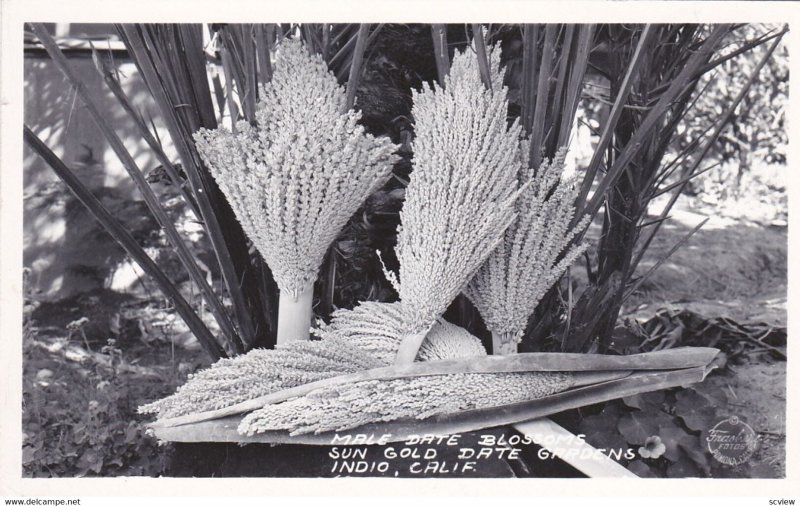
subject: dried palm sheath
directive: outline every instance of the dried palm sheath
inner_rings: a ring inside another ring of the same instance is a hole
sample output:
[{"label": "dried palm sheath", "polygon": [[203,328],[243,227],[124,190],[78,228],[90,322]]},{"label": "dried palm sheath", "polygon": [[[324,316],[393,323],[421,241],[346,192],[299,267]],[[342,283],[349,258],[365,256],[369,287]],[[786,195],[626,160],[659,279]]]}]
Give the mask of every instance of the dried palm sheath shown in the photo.
[{"label": "dried palm sheath", "polygon": [[286,431],[274,431],[246,436],[237,431],[244,414],[268,404],[281,402],[327,386],[371,379],[383,380],[464,372],[497,373],[536,371],[555,371],[570,372],[579,378],[575,387],[562,392],[525,402],[437,415],[423,420],[414,418],[364,425],[351,430],[336,432],[340,436],[349,434],[386,435],[393,441],[402,440],[413,434],[449,434],[514,423],[630,395],[699,382],[705,377],[717,350],[709,348],[682,348],[627,356],[609,356],[553,353],[479,357],[466,360],[446,360],[380,368],[332,378],[288,389],[215,412],[192,415],[176,419],[158,421],[150,425],[160,439],[183,442],[217,441],[222,442],[263,442],[309,444],[330,444],[333,433],[293,435]]}]

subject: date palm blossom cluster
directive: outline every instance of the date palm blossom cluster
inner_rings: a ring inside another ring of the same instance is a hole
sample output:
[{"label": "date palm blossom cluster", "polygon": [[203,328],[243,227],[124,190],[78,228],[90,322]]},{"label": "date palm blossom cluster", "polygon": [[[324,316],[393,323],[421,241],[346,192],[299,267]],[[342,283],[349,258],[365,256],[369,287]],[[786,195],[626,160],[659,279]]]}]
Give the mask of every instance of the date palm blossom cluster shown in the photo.
[{"label": "date palm blossom cluster", "polygon": [[493,353],[514,352],[522,336],[530,316],[546,292],[587,248],[586,244],[568,246],[579,232],[588,225],[589,217],[584,217],[574,228],[569,227],[575,213],[574,204],[578,191],[575,177],[563,177],[566,148],[561,148],[552,160],[546,160],[535,170],[528,165],[527,147],[523,145],[519,174],[519,183],[522,189],[516,204],[518,218],[508,229],[503,240],[486,261],[466,289],[465,294],[474,303],[492,334],[496,348]]},{"label": "date palm blossom cluster", "polygon": [[138,408],[138,412],[144,414],[155,414],[160,418],[170,418],[199,412],[216,410],[281,390],[340,375],[386,365],[372,354],[348,341],[333,338],[319,341],[292,341],[279,345],[274,349],[255,349],[245,354],[218,361],[209,368],[194,374],[174,394]]},{"label": "date palm blossom cluster", "polygon": [[[563,154],[534,171],[527,168],[526,144],[516,121],[509,126],[507,119],[508,102],[497,48],[488,52],[491,88],[485,87],[476,58],[468,52],[457,53],[444,85],[414,93],[414,169],[406,193],[396,251],[400,265],[400,281],[387,271],[401,298],[397,303],[365,302],[354,308],[334,311],[330,324],[322,323],[313,331],[321,340],[281,344],[274,350],[257,350],[197,375],[173,396],[142,409],[166,417],[228,406],[286,388],[342,374],[396,363],[402,346],[414,339],[411,360],[443,360],[487,355],[478,338],[440,318],[448,306],[478,272],[468,291],[486,318],[492,332],[516,334],[542,294],[582,249],[576,247],[557,259],[574,232],[568,232],[574,191],[571,181],[561,178]],[[344,429],[370,422],[430,416],[535,399],[570,388],[570,374],[533,371],[529,373],[447,374],[379,381],[364,381],[314,390],[306,395],[262,408],[245,418],[239,430],[245,434],[284,429],[297,433]],[[256,182],[282,176],[276,168],[261,169],[270,158],[263,149],[269,139],[264,130],[242,125],[240,134],[202,134],[198,141],[228,143],[221,149],[200,149],[217,155],[215,173],[225,193],[232,192],[233,208],[248,218],[251,227],[277,227],[285,234],[304,220],[297,217],[291,223],[280,213],[271,226],[268,206],[259,216],[254,211],[265,198],[255,195]],[[257,238],[271,255],[290,256],[289,250],[265,245],[271,235],[261,231]],[[300,158],[306,138],[298,149],[281,130],[282,148]],[[513,298],[510,314],[497,308]],[[388,149],[379,151],[383,164],[390,157]],[[266,191],[274,201],[279,184]],[[285,205],[303,209],[299,199]]]},{"label": "date palm blossom cluster", "polygon": [[356,382],[320,388],[300,397],[276,404],[270,404],[245,416],[238,427],[239,433],[250,436],[267,431],[286,430],[293,435],[345,430],[376,422],[386,422],[406,418],[422,420],[434,416],[521,402],[537,399],[563,391],[571,387],[573,375],[563,372],[529,372],[525,373],[497,373],[493,374],[463,373]]},{"label": "date palm blossom cluster", "polygon": [[[352,310],[342,309],[335,311],[330,324],[320,323],[319,327],[312,332],[323,339],[337,339],[351,343],[373,355],[386,365],[392,364],[403,339],[407,334],[404,327],[406,314],[401,302],[387,303],[368,301],[360,304]],[[465,330],[442,319],[438,319],[427,334],[416,356],[416,360],[423,361],[484,355],[486,352],[479,339]]]},{"label": "date palm blossom cluster", "polygon": [[[576,246],[561,254],[579,229],[570,229],[576,190],[573,179],[562,178],[566,150],[534,170],[528,166],[527,141],[521,141],[518,123],[506,127],[507,100],[497,51],[489,52],[491,92],[482,83],[476,59],[465,53],[456,54],[444,86],[414,94],[416,128],[414,170],[406,195],[397,249],[400,266],[400,283],[390,275],[400,294],[402,309],[396,313],[391,328],[395,335],[422,330],[441,315],[457,294],[466,288],[493,333],[516,341],[542,295],[585,248]],[[384,422],[405,418],[425,419],[437,415],[533,400],[565,390],[572,385],[572,376],[566,373],[532,372],[518,373],[437,375],[379,381],[366,381],[323,387],[298,398],[266,406],[245,416],[237,430],[249,436],[267,431],[287,430],[292,434],[316,433],[348,429],[374,422]],[[464,357],[462,340],[454,340],[454,345],[432,359]],[[402,322],[404,316],[415,320],[417,327]]]},{"label": "date palm blossom cluster", "polygon": [[[161,419],[220,409],[281,390],[332,377],[390,365],[399,347],[403,336],[397,330],[401,322],[400,303],[364,302],[352,310],[340,309],[334,312],[330,324],[321,323],[314,333],[321,339],[310,341],[292,341],[278,345],[275,349],[255,349],[246,354],[218,361],[209,368],[190,376],[187,382],[172,395],[140,407],[139,412],[143,414],[155,414]],[[426,336],[417,358],[422,361],[485,355],[485,351],[479,339],[461,328],[440,319]]]},{"label": "date palm blossom cluster", "polygon": [[398,158],[394,153],[398,147],[387,138],[366,134],[359,122],[362,113],[345,109],[345,92],[320,56],[309,52],[300,41],[285,40],[278,49],[279,59],[271,81],[262,87],[253,125],[241,120],[233,132],[221,128],[213,130],[202,129],[194,136],[198,150],[234,211],[245,232],[268,264],[282,293],[287,292],[295,299],[315,280],[328,247],[352,215],[368,196],[384,184]]},{"label": "date palm blossom cluster", "polygon": [[483,85],[477,60],[470,51],[456,52],[449,75],[444,79],[444,85],[413,92],[415,128],[413,171],[406,192],[398,234],[396,252],[399,263],[399,280],[393,279],[409,318],[413,319],[412,331],[423,332],[441,316],[455,297],[463,290],[484,261],[503,239],[504,232],[515,218],[514,201],[517,195],[517,168],[519,161],[520,126],[516,121],[509,127],[507,121],[507,89],[503,87],[503,73],[499,68],[500,60],[499,49],[489,52],[492,92]]}]

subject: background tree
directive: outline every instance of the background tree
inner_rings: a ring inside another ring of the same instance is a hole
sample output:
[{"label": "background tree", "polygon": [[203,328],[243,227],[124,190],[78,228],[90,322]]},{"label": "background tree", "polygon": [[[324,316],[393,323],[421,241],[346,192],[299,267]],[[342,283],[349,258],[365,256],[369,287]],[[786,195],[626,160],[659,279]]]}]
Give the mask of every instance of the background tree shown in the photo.
[{"label": "background tree", "polygon": [[[746,95],[707,156],[706,165],[720,164],[698,180],[713,180],[720,197],[735,196],[740,192],[743,176],[751,172],[755,166],[786,164],[787,137],[785,116],[788,104],[789,71],[787,46],[781,43],[776,50],[774,58],[770,58],[757,81],[752,85],[751,92]],[[768,48],[763,45],[752,49],[750,58],[730,58],[720,64],[714,71],[704,75],[699,84],[703,92],[698,95],[696,105],[689,110],[677,133],[674,148],[679,151],[690,145],[706,125],[725,110]],[[725,40],[725,47],[720,50],[720,56],[731,56],[742,46],[743,41],[753,41],[779,30],[775,25],[742,25]],[[705,185],[705,191],[715,191],[709,185]],[[690,164],[691,158],[684,165]]]}]

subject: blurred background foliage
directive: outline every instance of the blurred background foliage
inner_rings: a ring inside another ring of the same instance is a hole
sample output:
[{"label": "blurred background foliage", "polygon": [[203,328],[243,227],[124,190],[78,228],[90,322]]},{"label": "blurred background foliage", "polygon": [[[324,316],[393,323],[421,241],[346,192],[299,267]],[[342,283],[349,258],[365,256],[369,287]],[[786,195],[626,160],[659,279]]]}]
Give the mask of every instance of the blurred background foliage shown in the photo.
[{"label": "blurred background foliage", "polygon": [[[786,223],[786,190],[785,171],[788,140],[786,118],[788,107],[789,63],[788,48],[782,43],[759,75],[759,79],[755,82],[707,157],[708,162],[719,164],[691,184],[686,193],[699,197],[706,203],[719,207],[721,212],[734,216],[750,216],[765,222]],[[700,95],[694,108],[689,111],[675,141],[676,149],[687,147],[702,125],[721,113],[752,70],[759,55],[763,55],[766,50],[763,46],[752,49],[752,58],[732,58],[702,78],[699,86],[709,91]],[[720,54],[729,54],[736,50],[738,34],[750,38],[758,37],[760,26],[746,25],[727,38]]]}]

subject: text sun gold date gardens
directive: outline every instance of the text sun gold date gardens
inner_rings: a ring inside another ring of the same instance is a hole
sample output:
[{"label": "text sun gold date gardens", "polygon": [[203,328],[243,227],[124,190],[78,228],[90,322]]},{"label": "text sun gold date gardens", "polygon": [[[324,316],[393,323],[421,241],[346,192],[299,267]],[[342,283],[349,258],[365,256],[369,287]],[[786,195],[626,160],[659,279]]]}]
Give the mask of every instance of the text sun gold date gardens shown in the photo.
[{"label": "text sun gold date gardens", "polygon": [[379,453],[383,460],[372,460],[368,458],[368,450],[364,448],[345,448],[333,447],[329,452],[329,457],[334,460],[331,472],[356,473],[378,472],[383,473],[390,471],[391,462],[401,460],[408,463],[408,470],[411,474],[434,475],[475,472],[479,460],[498,459],[517,459],[521,450],[519,448],[505,447],[459,448],[457,453],[456,460],[445,460],[439,459],[439,451],[435,448],[399,447],[387,446]]},{"label": "text sun gold date gardens", "polygon": [[[575,448],[570,441],[562,440],[565,436],[545,437],[546,441],[527,435],[498,436],[487,434],[480,435],[476,441],[461,441],[461,434],[447,435],[411,435],[405,442],[389,445],[392,435],[386,434],[381,436],[358,434],[354,435],[334,435],[331,444],[366,444],[375,445],[370,448],[342,446],[332,446],[327,455],[333,462],[331,471],[335,473],[351,473],[356,474],[375,473],[388,474],[394,471],[396,476],[401,468],[413,475],[427,476],[476,473],[479,463],[495,459],[512,460],[519,459],[522,449],[517,445],[564,444],[566,452],[574,452],[576,458],[592,459],[606,455],[617,460],[630,460],[636,456],[632,449],[604,450],[593,449],[585,455],[586,449]],[[542,460],[565,456],[540,448],[537,454]],[[574,439],[583,439],[583,435],[569,435]],[[449,452],[440,452],[442,447],[454,450]]]}]

